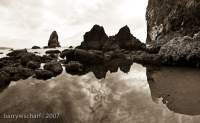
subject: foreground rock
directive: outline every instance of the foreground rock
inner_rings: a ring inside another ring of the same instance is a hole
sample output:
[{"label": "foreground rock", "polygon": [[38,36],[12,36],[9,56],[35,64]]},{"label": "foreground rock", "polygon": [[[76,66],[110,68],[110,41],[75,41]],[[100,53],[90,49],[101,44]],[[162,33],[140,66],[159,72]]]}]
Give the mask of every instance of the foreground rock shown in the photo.
[{"label": "foreground rock", "polygon": [[83,71],[84,73],[83,66],[80,62],[76,61],[71,61],[65,65],[65,68],[66,72],[75,75],[73,74],[79,75],[84,74]]},{"label": "foreground rock", "polygon": [[27,67],[31,69],[36,69],[40,68],[41,63],[40,62],[30,61],[27,63]]},{"label": "foreground rock", "polygon": [[7,56],[12,57],[17,57],[17,58],[22,56],[24,54],[28,53],[26,49],[21,49],[23,50],[15,50],[7,54]]},{"label": "foreground rock", "polygon": [[9,80],[12,81],[17,81],[21,79],[26,79],[30,77],[34,74],[34,71],[30,69],[22,67],[23,66],[16,66],[18,67],[12,66],[8,66],[10,67],[5,67],[0,70],[3,72],[7,72],[5,73],[9,74]]},{"label": "foreground rock", "polygon": [[53,48],[60,47],[60,44],[58,40],[58,35],[56,31],[53,31],[51,35],[50,36],[48,43],[48,48]]},{"label": "foreground rock", "polygon": [[41,57],[33,53],[26,53],[20,56],[22,57],[20,58],[21,62],[22,65],[27,66],[27,64],[29,61],[33,61],[41,63]]},{"label": "foreground rock", "polygon": [[45,80],[52,78],[54,76],[53,72],[47,70],[43,70],[39,69],[41,70],[36,70],[35,73],[35,78]]},{"label": "foreground rock", "polygon": [[55,61],[50,61],[52,62],[47,63],[44,65],[44,69],[52,72],[54,77],[55,76],[56,76],[62,73],[63,69],[61,64],[59,62]]}]

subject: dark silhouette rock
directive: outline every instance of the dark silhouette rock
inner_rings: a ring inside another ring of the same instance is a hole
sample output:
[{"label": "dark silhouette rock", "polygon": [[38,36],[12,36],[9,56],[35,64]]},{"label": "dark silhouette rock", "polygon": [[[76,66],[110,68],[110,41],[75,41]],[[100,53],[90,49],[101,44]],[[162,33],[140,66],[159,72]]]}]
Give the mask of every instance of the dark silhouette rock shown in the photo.
[{"label": "dark silhouette rock", "polygon": [[40,49],[40,47],[38,46],[33,46],[32,49]]},{"label": "dark silhouette rock", "polygon": [[58,35],[56,31],[53,31],[51,35],[50,36],[48,44],[48,48],[53,48],[60,47],[60,45],[58,39]]},{"label": "dark silhouette rock", "polygon": [[52,78],[54,76],[53,72],[47,70],[43,70],[39,69],[40,70],[36,70],[35,73],[35,78],[45,80]]},{"label": "dark silhouette rock", "polygon": [[114,36],[115,40],[118,44],[121,49],[132,50],[144,50],[145,48],[145,44],[141,42],[135,37],[132,35],[128,26],[123,26],[125,27],[122,27],[119,31],[117,35]]},{"label": "dark silhouette rock", "polygon": [[56,76],[62,73],[63,69],[61,64],[59,62],[55,61],[50,61],[52,62],[47,63],[44,65],[44,69],[52,72],[54,76]]},{"label": "dark silhouette rock", "polygon": [[41,58],[42,63],[46,63],[52,61],[53,60],[57,60],[55,58],[50,56],[51,55],[43,55]]},{"label": "dark silhouette rock", "polygon": [[75,50],[71,49],[65,49],[65,51],[64,49],[60,55],[61,58],[65,58],[65,57],[69,60],[73,60],[74,58],[74,54]]},{"label": "dark silhouette rock", "polygon": [[27,63],[27,67],[31,69],[36,69],[40,68],[40,64],[42,64],[40,62],[30,61]]},{"label": "dark silhouette rock", "polygon": [[103,27],[98,25],[94,25],[92,29],[88,32],[85,33],[84,37],[84,41],[82,42],[80,47],[78,48],[84,49],[88,49],[101,50],[104,44],[108,39],[108,37],[106,33],[105,32]]},{"label": "dark silhouette rock", "polygon": [[76,61],[70,61],[69,63],[65,65],[65,69],[67,73],[74,74],[81,74],[85,71],[83,71],[83,66],[80,62]]},{"label": "dark silhouette rock", "polygon": [[22,55],[27,53],[27,50],[25,49],[21,49],[23,50],[15,50],[7,54],[7,56],[12,57],[21,57]]},{"label": "dark silhouette rock", "polygon": [[22,57],[20,58],[21,62],[22,65],[26,66],[29,61],[41,62],[41,57],[37,55],[36,55],[33,53],[26,53],[20,56]]},{"label": "dark silhouette rock", "polygon": [[44,53],[49,54],[60,54],[62,52],[58,50],[49,50]]},{"label": "dark silhouette rock", "polygon": [[12,66],[8,67],[5,67],[0,70],[3,71],[9,74],[10,76],[10,80],[13,81],[17,81],[21,79],[27,79],[27,78],[32,76],[34,73],[34,71],[30,69],[22,67],[23,66],[16,66],[18,67]]},{"label": "dark silhouette rock", "polygon": [[50,48],[47,46],[42,47],[45,49],[46,49]]}]

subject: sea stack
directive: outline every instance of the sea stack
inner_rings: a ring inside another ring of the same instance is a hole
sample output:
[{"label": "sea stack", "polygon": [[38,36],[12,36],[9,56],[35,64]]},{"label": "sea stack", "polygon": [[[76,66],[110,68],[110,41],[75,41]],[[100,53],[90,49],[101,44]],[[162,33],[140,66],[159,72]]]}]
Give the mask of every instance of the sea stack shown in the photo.
[{"label": "sea stack", "polygon": [[83,49],[88,49],[101,50],[104,44],[108,39],[108,37],[106,33],[105,32],[103,27],[98,25],[94,25],[90,31],[85,33],[84,37],[84,41],[81,44],[80,48]]},{"label": "sea stack", "polygon": [[127,25],[123,27],[119,30],[119,32],[113,37],[115,38],[115,42],[117,42],[121,49],[132,50],[144,50],[145,48],[145,44],[144,44],[138,39],[132,35],[130,30],[128,26]]},{"label": "sea stack", "polygon": [[48,48],[53,48],[60,47],[60,44],[58,40],[58,35],[56,31],[53,31],[51,35],[50,36],[48,43]]}]

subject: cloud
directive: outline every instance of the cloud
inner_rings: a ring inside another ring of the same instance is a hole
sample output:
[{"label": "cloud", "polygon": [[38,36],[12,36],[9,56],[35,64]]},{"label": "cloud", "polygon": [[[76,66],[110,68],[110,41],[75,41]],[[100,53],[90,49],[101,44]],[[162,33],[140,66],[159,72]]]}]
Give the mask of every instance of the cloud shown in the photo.
[{"label": "cloud", "polygon": [[125,25],[128,25],[131,29],[134,35],[136,36],[144,42],[146,37],[146,32],[145,12],[147,4],[147,0],[136,1],[132,0],[91,0],[61,0],[57,1],[53,0],[42,0],[38,1],[26,0],[20,0],[16,1],[12,0],[0,0],[0,12],[1,10],[0,21],[0,46],[4,46],[15,47],[19,48],[30,47],[33,45],[46,46],[50,33],[55,29],[58,33],[60,38],[61,45],[65,46],[74,45],[78,45],[82,41],[84,33],[89,30],[95,24],[99,24],[105,27],[106,32],[110,35],[117,33],[120,28]]}]

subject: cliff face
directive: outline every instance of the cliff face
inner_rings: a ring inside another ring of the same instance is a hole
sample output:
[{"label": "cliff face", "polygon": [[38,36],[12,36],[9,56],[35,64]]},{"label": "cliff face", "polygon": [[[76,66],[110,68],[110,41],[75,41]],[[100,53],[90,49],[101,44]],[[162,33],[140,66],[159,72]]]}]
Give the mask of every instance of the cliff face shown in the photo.
[{"label": "cliff face", "polygon": [[193,35],[197,33],[200,29],[200,1],[198,0],[149,0],[147,11],[146,15],[148,32],[147,37],[147,43],[150,44],[155,44],[162,45],[169,41],[175,37],[185,36],[189,36],[193,37]]},{"label": "cliff face", "polygon": [[150,44],[150,46],[157,47],[162,47],[159,51],[159,55],[161,56],[161,60],[163,64],[183,65],[188,64],[195,66],[200,66],[200,10],[200,0],[149,0],[149,1],[146,14],[147,24],[147,44]]}]

